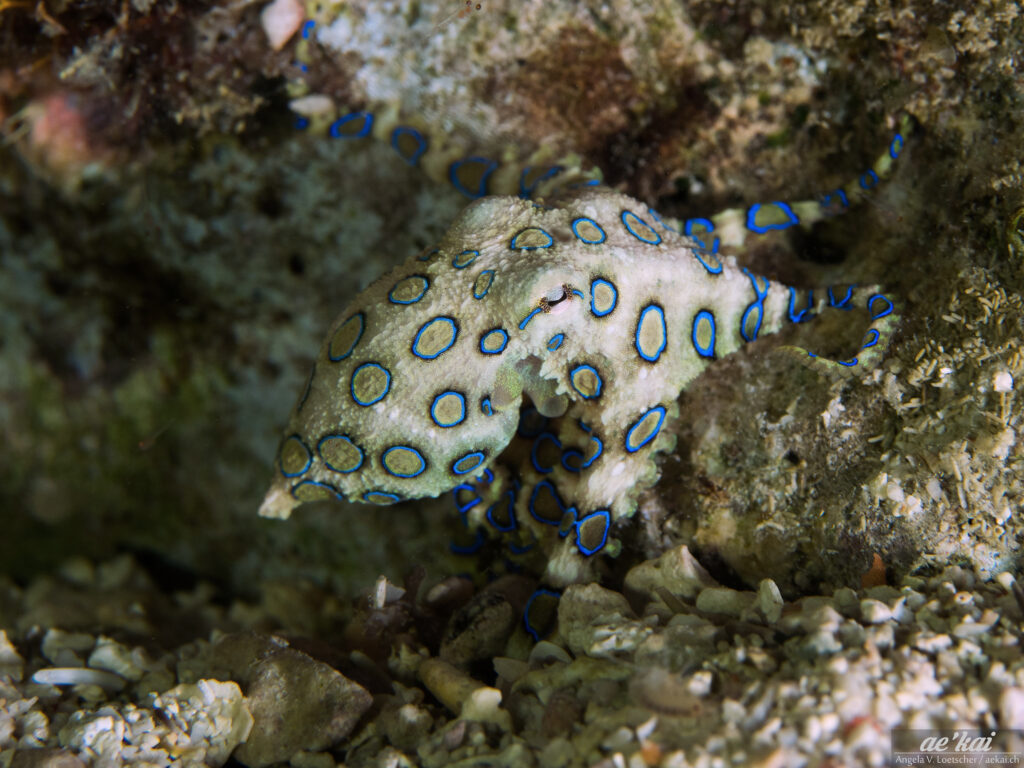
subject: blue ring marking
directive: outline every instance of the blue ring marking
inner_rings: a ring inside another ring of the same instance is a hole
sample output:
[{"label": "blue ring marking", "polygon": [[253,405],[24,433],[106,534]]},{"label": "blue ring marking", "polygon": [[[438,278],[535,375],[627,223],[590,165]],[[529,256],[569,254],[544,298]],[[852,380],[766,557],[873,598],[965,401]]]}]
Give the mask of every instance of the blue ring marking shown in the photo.
[{"label": "blue ring marking", "polygon": [[[867,308],[871,315],[871,320],[877,320],[892,314],[893,310],[894,310],[892,302],[885,296],[881,294],[873,294],[867,301]],[[877,314],[872,306],[875,301],[880,299],[885,302],[887,307]]]},{"label": "blue ring marking", "polygon": [[301,34],[302,39],[309,39],[311,33],[316,24],[315,20],[308,20],[302,25]]},{"label": "blue ring marking", "polygon": [[897,133],[894,136],[889,146],[889,155],[894,160],[898,158],[904,146],[904,140],[901,134]]},{"label": "blue ring marking", "polygon": [[[862,349],[866,349],[875,346],[878,342],[880,338],[880,332],[876,329],[869,329],[864,338]],[[868,341],[869,337],[871,338],[870,342]]]},{"label": "blue ring marking", "polygon": [[489,506],[485,514],[486,518],[491,525],[498,531],[504,533],[509,533],[513,531],[517,528],[516,518],[514,513],[515,493],[513,490],[508,490],[502,495],[508,498],[507,504],[508,518],[509,522],[503,526],[496,522],[493,512],[498,502]]},{"label": "blue ring marking", "polygon": [[[723,270],[723,266],[716,254],[717,246],[719,242],[716,237],[716,249],[709,251],[705,249],[704,250],[692,249],[693,255],[709,273],[715,275],[720,274]],[[705,261],[701,254],[714,258],[716,268],[714,268]]]},{"label": "blue ring marking", "polygon": [[[412,353],[418,358],[426,360],[432,360],[438,357],[453,346],[458,336],[458,326],[452,318],[445,316],[439,316],[423,324],[414,338],[411,348]],[[438,322],[447,322],[451,329],[451,340],[441,349],[434,354],[430,355],[424,355],[417,351],[417,347],[421,336],[429,327]]]},{"label": "blue ring marking", "polygon": [[[747,306],[741,318],[740,328],[740,332],[745,341],[750,342],[754,341],[757,337],[761,328],[763,320],[763,305],[762,300],[758,300]],[[748,319],[751,312],[758,311],[756,324],[752,336],[748,336],[746,330]]]},{"label": "blue ring marking", "polygon": [[[462,393],[452,390],[448,390],[436,396],[433,401],[430,408],[430,417],[437,426],[444,428],[450,428],[456,426],[464,421],[466,417],[466,402],[465,397]],[[461,412],[457,419],[447,423],[440,422],[435,413],[436,408],[441,399],[450,396],[455,396],[460,400]]]},{"label": "blue ring marking", "polygon": [[827,291],[829,303],[828,306],[848,310],[852,309],[850,302],[851,298],[852,298],[855,285],[850,285],[847,289],[846,294],[842,300],[836,301],[833,291],[833,287],[828,287]]},{"label": "blue ring marking", "polygon": [[554,597],[556,600],[560,598],[560,593],[549,589],[541,588],[534,592],[528,600],[525,606],[523,616],[525,629],[535,642],[539,642],[542,638],[539,629],[533,627],[530,618],[530,612],[533,604],[536,599],[541,596],[547,596]]},{"label": "blue ring marking", "polygon": [[[570,370],[569,375],[569,381],[571,386],[580,396],[586,400],[597,399],[601,394],[603,387],[603,380],[597,369],[588,364],[580,364]],[[596,393],[590,395],[584,394],[576,385],[574,380],[575,374],[580,371],[590,371],[595,377],[597,381]]]},{"label": "blue ring marking", "polygon": [[547,349],[550,351],[554,351],[560,348],[564,340],[564,333],[558,333],[549,340],[547,344]]},{"label": "blue ring marking", "polygon": [[583,463],[580,468],[581,470],[589,468],[603,453],[603,441],[595,435],[591,435],[590,441],[597,443],[597,452],[588,460]]},{"label": "blue ring marking", "polygon": [[[329,128],[329,135],[334,138],[354,139],[366,137],[371,131],[374,119],[373,114],[365,111],[357,111],[341,117],[334,121]],[[351,134],[345,134],[341,133],[341,127],[352,121],[362,119],[364,123],[358,132]]]},{"label": "blue ring marking", "polygon": [[[581,451],[574,449],[568,449],[563,452],[561,460],[562,465],[565,470],[574,473],[580,473],[582,468],[582,463],[583,455]],[[569,462],[573,459],[574,466]]]},{"label": "blue ring marking", "polygon": [[[480,339],[479,345],[480,351],[484,354],[494,355],[502,353],[507,346],[509,339],[507,332],[500,328],[495,328],[483,334]],[[500,347],[496,349],[487,349],[485,345],[488,338],[498,333],[501,339]]]},{"label": "blue ring marking", "polygon": [[[574,235],[581,241],[586,244],[602,244],[607,238],[606,234],[602,227],[595,221],[588,217],[578,217],[572,221],[571,225]],[[596,228],[600,235],[600,239],[588,239],[582,236],[578,230],[579,223],[587,223]]]},{"label": "blue ring marking", "polygon": [[[466,454],[453,462],[451,468],[453,473],[457,475],[463,475],[471,473],[480,467],[486,459],[486,454],[482,451],[475,451]],[[471,466],[465,467],[460,467],[466,460],[474,460]]]},{"label": "blue ring marking", "polygon": [[820,205],[823,209],[827,209],[829,207],[833,197],[838,197],[841,203],[844,208],[849,207],[848,197],[842,188],[838,188],[834,192],[821,196]]},{"label": "blue ring marking", "polygon": [[[691,339],[694,347],[700,357],[714,358],[715,354],[715,347],[717,331],[716,328],[716,322],[713,313],[707,310],[701,310],[695,315],[692,326]],[[710,324],[711,332],[711,336],[709,344],[703,348],[698,341],[698,333],[700,321],[706,321]]]},{"label": "blue ring marking", "polygon": [[534,548],[535,544],[520,545],[513,542],[509,541],[507,546],[509,551],[513,556],[525,554]]},{"label": "blue ring marking", "polygon": [[[365,457],[363,450],[348,437],[343,435],[326,435],[317,442],[317,451],[327,467],[333,471],[344,474],[348,474],[359,470],[363,464]],[[355,467],[348,469],[340,469],[332,465],[322,454],[321,447],[326,440],[343,440],[351,445],[359,454],[359,460]]]},{"label": "blue ring marking", "polygon": [[870,169],[859,177],[859,184],[863,190],[871,190],[879,183],[879,179],[876,173],[873,169]]},{"label": "blue ring marking", "polygon": [[580,291],[576,289],[572,289],[572,294],[578,297],[582,300],[585,300],[585,295]]},{"label": "blue ring marking", "polygon": [[485,468],[483,472],[476,478],[476,482],[488,485],[494,481],[494,474],[491,469]]},{"label": "blue ring marking", "polygon": [[547,168],[544,173],[535,179],[532,184],[526,187],[526,180],[529,174],[532,170],[532,166],[525,166],[521,174],[519,181],[519,198],[527,199],[531,197],[535,188],[542,182],[556,175],[565,169],[561,166],[556,165]]},{"label": "blue ring marking", "polygon": [[[694,232],[694,226],[700,226],[705,228],[702,234],[712,234],[715,230],[715,226],[713,222],[706,218],[695,218],[685,221],[683,233],[687,236],[694,240],[704,249],[708,249],[707,243],[696,235]],[[716,235],[710,249],[710,254],[717,254],[720,248],[721,243],[720,238]],[[721,265],[717,271],[710,269],[705,263],[705,267],[714,274],[721,272]]]},{"label": "blue ring marking", "polygon": [[[591,288],[591,312],[597,317],[603,317],[613,312],[617,305],[618,292],[616,286],[609,281],[603,278],[597,278],[592,281]],[[607,310],[600,312],[594,307],[594,298],[595,288],[599,285],[607,285],[611,290],[613,295],[610,307]]]},{"label": "blue ring marking", "polygon": [[535,308],[522,320],[518,326],[519,330],[524,330],[531,319],[538,313],[542,311],[540,307]]},{"label": "blue ring marking", "polygon": [[799,219],[787,203],[780,201],[776,201],[765,205],[775,206],[787,217],[787,221],[775,224],[770,224],[763,226],[758,225],[756,220],[757,214],[763,206],[760,203],[752,205],[748,210],[746,221],[746,225],[748,229],[758,234],[763,234],[771,230],[784,230],[799,223]]},{"label": "blue ring marking", "polygon": [[[487,195],[487,186],[490,176],[498,166],[497,162],[484,157],[474,156],[453,162],[449,167],[449,181],[459,192],[470,198],[478,198]],[[484,169],[481,175],[478,188],[474,191],[466,188],[458,178],[458,172],[462,166],[470,163],[484,163]]]},{"label": "blue ring marking", "polygon": [[[453,257],[452,264],[456,269],[463,269],[472,265],[479,256],[480,255],[478,250],[468,249]],[[472,254],[469,259],[465,260],[462,258],[468,254]]]},{"label": "blue ring marking", "polygon": [[[648,244],[657,245],[661,243],[662,239],[659,233],[655,230],[641,218],[631,211],[627,209],[621,212],[620,217],[623,224],[629,233],[637,239]],[[634,224],[631,219],[637,224],[643,227],[650,233],[650,237],[643,237],[633,228]]]},{"label": "blue ring marking", "polygon": [[[554,485],[549,480],[542,480],[535,485],[532,491],[528,504],[528,510],[533,518],[540,523],[557,527],[561,524],[561,520],[566,510],[566,506],[558,494]],[[539,495],[542,490],[548,491],[552,497],[561,514],[559,520],[553,522],[551,519],[540,516],[535,509],[536,502]]]},{"label": "blue ring marking", "polygon": [[471,555],[477,553],[486,541],[486,536],[482,529],[477,528],[476,537],[473,543],[465,546],[458,545],[453,540],[449,544],[449,550],[452,554],[459,555]]},{"label": "blue ring marking", "polygon": [[[475,494],[477,490],[473,485],[466,483],[455,486],[452,490],[453,502],[454,502],[457,512],[464,517],[463,515],[483,500],[478,495],[473,499],[463,504],[459,504],[458,492],[462,490],[469,491]],[[463,518],[463,523],[465,526],[465,521]]]},{"label": "blue ring marking", "polygon": [[854,358],[848,361],[835,361],[840,365],[846,367],[852,367],[858,364],[858,358]]},{"label": "blue ring marking", "polygon": [[293,440],[297,441],[306,453],[306,461],[301,470],[294,473],[286,473],[280,463],[280,455],[281,451],[279,451],[278,462],[278,467],[284,477],[291,478],[300,476],[306,472],[310,467],[312,463],[312,454],[310,450],[296,433],[287,438],[282,443],[282,450],[284,443]]},{"label": "blue ring marking", "polygon": [[[428,146],[427,139],[417,130],[413,128],[404,126],[398,126],[392,132],[390,140],[391,146],[401,158],[411,166],[415,166],[418,162],[420,158],[426,151]],[[409,136],[418,143],[416,149],[409,155],[404,154],[399,143],[402,136]]]},{"label": "blue ring marking", "polygon": [[[667,327],[663,310],[658,304],[651,304],[644,308],[639,317],[634,334],[634,343],[637,351],[641,358],[648,362],[657,362],[661,355],[667,347]],[[641,347],[640,338],[640,333],[647,315],[651,311],[656,311],[661,324],[662,338],[661,343],[657,350],[651,355],[646,354]]]},{"label": "blue ring marking", "polygon": [[328,358],[333,362],[338,362],[347,359],[351,354],[360,341],[365,330],[365,315],[361,312],[357,312],[347,319],[339,326],[339,330],[354,318],[358,318],[359,330],[355,339],[350,346],[347,351],[336,357],[331,352],[331,343],[328,344]]},{"label": "blue ring marking", "polygon": [[812,319],[813,299],[813,290],[808,290],[807,303],[806,307],[797,312],[795,307],[796,297],[796,289],[789,287],[788,319],[792,322],[798,324]]},{"label": "blue ring marking", "polygon": [[306,73],[309,71],[308,66],[304,63],[300,62],[296,62],[296,64],[301,72]]},{"label": "blue ring marking", "polygon": [[[522,230],[512,237],[509,248],[513,250],[520,250],[529,251],[550,248],[554,242],[551,235],[544,230],[538,227],[529,227]],[[547,243],[542,245],[517,245],[517,240],[526,233],[531,233],[538,232],[544,235],[547,239]]]},{"label": "blue ring marking", "polygon": [[577,423],[581,430],[587,433],[591,433],[593,429],[585,423],[582,418],[577,419]]},{"label": "blue ring marking", "polygon": [[561,443],[555,435],[549,432],[543,432],[537,436],[531,448],[530,455],[531,462],[535,470],[541,474],[550,474],[553,470],[554,466],[542,467],[539,462],[538,453],[544,441],[550,440],[557,449],[561,450]]},{"label": "blue ring marking", "polygon": [[[474,282],[473,289],[473,297],[478,300],[483,299],[487,294],[491,286],[492,286],[495,274],[495,270],[491,269],[487,269],[482,271]],[[478,293],[477,285],[475,284],[485,275],[489,275],[487,283],[483,290]]]},{"label": "blue ring marking", "polygon": [[431,250],[425,254],[417,257],[417,261],[426,262],[430,260],[434,255],[439,253],[439,248],[436,247]]},{"label": "blue ring marking", "polygon": [[400,501],[401,497],[393,493],[378,491],[368,491],[363,494],[362,499],[369,503],[380,504],[384,505],[394,503]]},{"label": "blue ring marking", "polygon": [[[625,440],[625,447],[628,452],[632,453],[637,451],[652,441],[659,433],[664,421],[666,413],[666,409],[662,406],[656,406],[643,414],[633,425],[627,433]],[[658,423],[652,432],[641,442],[635,446],[631,447],[632,434],[645,420],[652,413],[658,413]]]},{"label": "blue ring marking", "polygon": [[[381,466],[387,473],[395,477],[406,479],[417,477],[425,472],[426,468],[426,461],[420,451],[410,446],[393,446],[386,449],[381,456]],[[413,453],[420,462],[419,468],[410,473],[403,473],[394,471],[387,466],[386,461],[388,454],[394,451],[409,451]]]},{"label": "blue ring marking", "polygon": [[292,486],[291,493],[294,498],[301,501],[296,492],[303,487],[311,487],[321,488],[329,492],[338,500],[344,500],[344,496],[335,488],[329,484],[312,480],[304,480]]},{"label": "blue ring marking", "polygon": [[[583,555],[588,557],[598,552],[606,546],[611,522],[610,510],[605,509],[603,510],[596,510],[588,515],[579,519],[575,522],[576,536],[576,542],[579,550]],[[581,528],[588,522],[599,518],[604,520],[604,528],[600,542],[594,548],[588,548],[583,545],[581,538]]]},{"label": "blue ring marking", "polygon": [[481,401],[481,412],[486,416],[494,416],[494,411],[491,400],[489,396],[485,396]]},{"label": "blue ring marking", "polygon": [[[741,319],[740,328],[740,332],[745,341],[750,342],[754,341],[757,337],[761,328],[764,316],[764,308],[763,303],[768,293],[770,284],[767,278],[761,278],[764,282],[763,291],[759,286],[757,282],[757,277],[746,268],[741,269],[748,277],[751,281],[756,298],[746,309]],[[750,313],[756,309],[758,310],[757,322],[752,336],[748,336],[746,331],[747,321]]]},{"label": "blue ring marking", "polygon": [[[382,400],[388,393],[390,389],[391,377],[390,371],[376,363],[371,362],[362,364],[354,371],[350,380],[350,393],[353,400],[358,404],[362,406],[370,406]],[[383,393],[375,399],[364,402],[359,400],[356,395],[354,389],[354,380],[356,375],[365,368],[377,368],[384,372],[386,376],[386,381]]]},{"label": "blue ring marking", "polygon": [[294,123],[294,128],[297,130],[304,130],[309,127],[310,122],[308,118],[299,116],[301,117],[297,117]]},{"label": "blue ring marking", "polygon": [[[425,276],[416,274],[407,277],[395,284],[388,295],[389,301],[395,304],[404,305],[408,305],[413,304],[421,300],[429,288],[430,284],[429,279]],[[412,299],[408,300],[401,300],[395,299],[393,295],[395,290],[399,284],[414,277],[419,278],[423,280],[423,286],[419,295]]]}]

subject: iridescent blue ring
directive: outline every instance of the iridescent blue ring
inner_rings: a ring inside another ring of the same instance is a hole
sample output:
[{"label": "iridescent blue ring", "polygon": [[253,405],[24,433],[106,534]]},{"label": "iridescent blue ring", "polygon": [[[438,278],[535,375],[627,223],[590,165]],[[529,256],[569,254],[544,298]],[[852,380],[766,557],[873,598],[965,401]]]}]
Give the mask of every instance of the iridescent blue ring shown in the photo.
[{"label": "iridescent blue ring", "polygon": [[[580,396],[586,400],[596,399],[600,396],[603,386],[603,380],[597,369],[588,364],[580,364],[569,370],[569,381],[571,386]],[[584,394],[577,386],[574,380],[576,373],[582,371],[588,371],[592,373],[596,379],[597,383],[595,394],[590,395]]]},{"label": "iridescent blue ring", "polygon": [[[423,324],[415,336],[411,346],[412,353],[418,358],[426,360],[432,360],[438,357],[453,346],[458,336],[458,326],[452,318],[445,316],[440,316],[432,319]],[[445,322],[449,324],[451,331],[451,337],[450,341],[434,354],[423,354],[417,350],[420,338],[427,329],[438,322]]]},{"label": "iridescent blue ring", "polygon": [[[478,156],[473,156],[453,162],[449,167],[449,179],[452,185],[461,193],[470,198],[478,198],[486,195],[489,178],[498,165],[496,161]],[[471,163],[483,164],[484,167],[476,190],[468,190],[458,178],[458,172],[462,166]]]},{"label": "iridescent blue ring", "polygon": [[[591,312],[597,317],[603,317],[613,312],[617,305],[618,292],[616,286],[611,282],[603,278],[597,278],[592,281],[591,288]],[[595,287],[599,285],[604,285],[611,289],[612,293],[612,299],[610,307],[606,310],[602,311],[598,311],[595,307],[594,300]]]},{"label": "iridescent blue ring", "polygon": [[[630,234],[640,241],[648,244],[657,245],[661,243],[662,239],[659,233],[644,220],[631,211],[627,210],[623,210],[620,215],[622,223]],[[643,227],[646,231],[647,237],[642,236],[634,227]]]},{"label": "iridescent blue ring", "polygon": [[[486,459],[486,454],[482,451],[473,451],[455,460],[452,465],[452,472],[457,475],[463,475],[471,473],[480,467]],[[471,466],[466,467],[460,466],[468,460],[473,460]]]},{"label": "iridescent blue ring", "polygon": [[[437,426],[444,428],[450,428],[456,426],[464,421],[466,417],[466,401],[465,397],[462,393],[452,390],[448,390],[437,395],[434,399],[430,408],[430,417]],[[461,413],[458,418],[447,423],[441,422],[436,415],[435,410],[441,399],[449,396],[455,396],[459,399],[461,406]]]},{"label": "iridescent blue ring", "polygon": [[[526,251],[550,248],[553,244],[553,240],[550,234],[544,230],[538,227],[529,227],[522,230],[512,237],[509,248],[513,250],[522,250]],[[533,232],[538,232],[547,238],[547,243],[540,245],[522,245],[516,244],[520,237],[527,233]]]},{"label": "iridescent blue ring", "polygon": [[[716,254],[720,248],[721,242],[719,237],[715,236],[711,247],[694,233],[694,225],[706,228],[701,234],[712,234],[715,230],[715,226],[713,222],[706,218],[694,218],[686,221],[684,225],[684,234],[690,237],[694,240],[705,250],[710,249],[710,254]],[[720,263],[717,271],[713,270],[705,263],[701,260],[707,270],[713,274],[719,274],[722,270]]]},{"label": "iridescent blue ring", "polygon": [[[610,510],[604,509],[602,510],[597,510],[577,520],[575,524],[576,534],[576,541],[579,551],[585,556],[589,557],[598,552],[606,546],[611,522]],[[580,530],[587,522],[598,518],[602,518],[604,522],[604,529],[600,542],[592,548],[588,548],[584,546],[581,540]]]},{"label": "iridescent blue ring", "polygon": [[783,222],[764,225],[758,225],[756,220],[757,214],[760,210],[764,206],[760,203],[752,205],[748,210],[746,221],[746,225],[748,229],[758,234],[763,234],[771,230],[785,230],[792,226],[799,224],[799,220],[795,213],[787,203],[780,201],[776,201],[765,205],[776,206],[788,219]]},{"label": "iridescent blue ring", "polygon": [[[634,335],[634,341],[635,347],[640,357],[648,362],[657,362],[661,355],[667,347],[667,328],[664,311],[658,304],[650,304],[642,310],[638,319]],[[647,316],[649,312],[656,312],[661,326],[661,341],[657,350],[650,355],[641,348],[640,334]]]},{"label": "iridescent blue ring", "polygon": [[[381,455],[381,465],[386,472],[392,476],[405,479],[417,477],[425,472],[427,467],[426,461],[420,451],[410,446],[399,445],[387,448]],[[420,463],[419,468],[411,472],[399,472],[391,469],[386,462],[388,455],[394,451],[408,451],[414,454]]]},{"label": "iridescent blue ring", "polygon": [[[453,257],[452,264],[456,269],[463,269],[468,267],[473,264],[480,254],[478,250],[468,249]],[[469,258],[464,259],[467,255],[469,255]]]},{"label": "iridescent blue ring", "polygon": [[[602,227],[595,221],[588,217],[578,217],[572,221],[571,225],[574,234],[578,239],[586,244],[602,244],[607,238],[606,234]],[[578,225],[584,222],[590,224],[600,232],[600,239],[588,239],[582,236],[578,230]]]},{"label": "iridescent blue ring", "polygon": [[[480,351],[484,354],[493,355],[501,354],[507,346],[509,339],[508,333],[503,328],[496,328],[486,332],[481,336],[479,344]],[[487,349],[486,344],[487,340],[496,334],[500,337],[500,346],[495,349]]]},{"label": "iridescent blue ring", "polygon": [[299,499],[297,492],[299,488],[309,486],[321,488],[327,491],[338,500],[344,500],[344,497],[336,488],[329,484],[312,480],[304,480],[292,486],[291,493],[294,498]]},{"label": "iridescent blue ring", "polygon": [[[893,313],[893,305],[890,299],[882,294],[875,294],[868,298],[867,303],[868,310],[871,314],[871,319],[874,320],[880,319]],[[877,312],[873,309],[873,305],[876,300],[880,300],[886,303],[886,307],[882,310]]]},{"label": "iridescent blue ring", "polygon": [[306,453],[306,461],[301,469],[293,473],[285,472],[283,468],[280,464],[280,457],[278,460],[279,469],[284,477],[291,478],[300,476],[306,472],[310,467],[312,463],[312,453],[309,449],[297,434],[293,434],[281,443],[283,449],[284,443],[292,440],[297,441]]},{"label": "iridescent blue ring", "polygon": [[[414,166],[417,164],[421,156],[426,152],[428,144],[426,138],[417,130],[413,128],[405,126],[398,126],[392,131],[390,142],[392,147],[409,165]],[[417,145],[416,149],[409,155],[404,154],[399,143],[400,138],[404,136],[409,136],[416,141]]]},{"label": "iridescent blue ring", "polygon": [[[362,406],[370,406],[382,400],[388,393],[390,389],[391,377],[390,371],[377,363],[371,362],[362,364],[354,370],[350,382],[350,393],[353,401]],[[355,393],[354,384],[355,376],[362,370],[368,368],[376,368],[384,372],[386,377],[384,390],[379,396],[374,399],[366,401],[359,400]]]},{"label": "iridescent blue ring", "polygon": [[[715,354],[715,345],[717,332],[715,319],[713,313],[707,310],[701,310],[695,315],[692,326],[691,338],[693,345],[699,356],[709,358],[713,358]],[[699,324],[703,321],[710,323],[711,333],[711,337],[708,345],[702,347],[698,340]]]},{"label": "iridescent blue ring", "polygon": [[[627,433],[625,440],[625,447],[628,452],[632,453],[638,451],[652,441],[658,434],[663,424],[666,413],[666,409],[662,406],[656,406],[643,414],[633,425]],[[633,433],[645,420],[652,413],[658,414],[658,420],[657,424],[651,433],[638,444],[632,446],[632,437]]]},{"label": "iridescent blue ring", "polygon": [[871,168],[859,177],[859,184],[863,190],[868,190],[873,189],[880,182],[876,172]]},{"label": "iridescent blue ring", "polygon": [[[373,125],[374,117],[372,113],[363,111],[356,111],[339,118],[332,123],[329,129],[329,135],[334,138],[353,139],[365,137],[370,134]],[[341,133],[341,128],[348,123],[360,119],[364,121],[358,132],[350,134],[345,134]]]}]

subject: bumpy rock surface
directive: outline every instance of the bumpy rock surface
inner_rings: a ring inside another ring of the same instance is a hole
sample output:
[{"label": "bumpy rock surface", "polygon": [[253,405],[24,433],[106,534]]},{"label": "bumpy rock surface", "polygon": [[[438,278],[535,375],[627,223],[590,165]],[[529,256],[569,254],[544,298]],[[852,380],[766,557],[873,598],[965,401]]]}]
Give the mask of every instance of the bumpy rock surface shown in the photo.
[{"label": "bumpy rock surface", "polygon": [[[442,638],[479,637],[487,620],[465,623],[461,610],[493,602],[485,589],[474,596],[450,582],[419,590],[381,582],[347,618],[345,632],[327,629],[338,620],[326,600],[293,623],[276,615],[269,603],[216,605],[207,589],[168,600],[124,560],[100,567],[137,581],[149,605],[165,605],[166,617],[184,623],[203,615],[214,629],[211,641],[154,643],[152,627],[145,647],[86,632],[0,631],[0,765],[158,764],[221,765],[230,756],[247,766],[374,766],[385,760],[397,765],[446,766],[465,760],[503,765],[574,766],[794,765],[833,760],[860,765],[889,765],[892,728],[1024,729],[1024,592],[1008,572],[989,582],[955,566],[932,577],[784,600],[769,579],[756,591],[731,589],[704,578],[696,596],[674,577],[653,581],[650,573],[671,574],[668,563],[685,563],[692,557],[683,547],[635,567],[627,579],[650,584],[653,598],[628,600],[618,591],[593,584],[569,587],[559,604],[557,626],[542,642],[532,644],[521,625],[511,631],[499,620],[502,642],[489,635],[490,658],[456,658],[442,651]],[[39,585],[23,590],[2,584],[4,626],[26,626]],[[72,567],[46,585],[51,599],[83,596]],[[105,633],[120,630],[98,612],[93,625]],[[53,685],[75,672],[80,683]]]}]

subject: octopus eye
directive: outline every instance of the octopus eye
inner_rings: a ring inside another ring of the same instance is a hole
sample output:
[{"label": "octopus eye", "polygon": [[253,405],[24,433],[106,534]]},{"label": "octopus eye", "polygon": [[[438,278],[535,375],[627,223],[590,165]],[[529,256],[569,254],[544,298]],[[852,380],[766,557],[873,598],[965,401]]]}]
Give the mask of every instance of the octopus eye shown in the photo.
[{"label": "octopus eye", "polygon": [[549,290],[540,300],[539,305],[543,311],[548,312],[553,308],[563,302],[572,297],[572,291],[570,286],[563,284]]}]

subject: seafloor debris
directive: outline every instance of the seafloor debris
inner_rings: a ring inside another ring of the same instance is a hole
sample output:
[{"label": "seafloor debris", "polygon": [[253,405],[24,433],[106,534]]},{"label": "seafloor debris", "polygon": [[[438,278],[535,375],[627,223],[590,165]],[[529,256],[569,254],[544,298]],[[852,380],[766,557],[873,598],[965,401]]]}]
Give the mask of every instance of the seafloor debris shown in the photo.
[{"label": "seafloor debris", "polygon": [[[531,646],[520,624],[492,658],[451,662],[440,658],[439,620],[455,625],[467,594],[451,585],[422,589],[422,574],[400,589],[385,582],[363,606],[340,639],[305,635],[261,607],[236,603],[224,613],[208,590],[177,598],[179,622],[198,612],[225,630],[260,625],[274,632],[220,631],[162,651],[146,641],[116,641],[97,632],[119,631],[99,602],[85,600],[80,619],[92,618],[90,632],[25,623],[40,592],[37,583],[22,591],[0,582],[0,625],[22,628],[0,633],[0,766],[10,768],[58,758],[68,764],[221,765],[231,756],[250,767],[289,763],[297,768],[392,765],[448,766],[458,763],[551,766],[670,766],[838,764],[886,765],[891,727],[1024,729],[1023,607],[1008,572],[986,583],[956,566],[928,578],[785,601],[769,579],[755,591],[735,590],[715,583],[682,547],[632,569],[626,594],[596,585],[572,585],[560,599],[556,626],[546,640]],[[55,665],[116,676],[125,682],[121,692],[87,682],[67,687],[34,682]],[[48,600],[83,596],[81,586],[64,579],[47,584]],[[377,637],[376,661],[355,646]],[[145,590],[150,606],[166,603],[167,597],[151,587]],[[135,566],[117,567],[124,580],[139,580]]]}]

